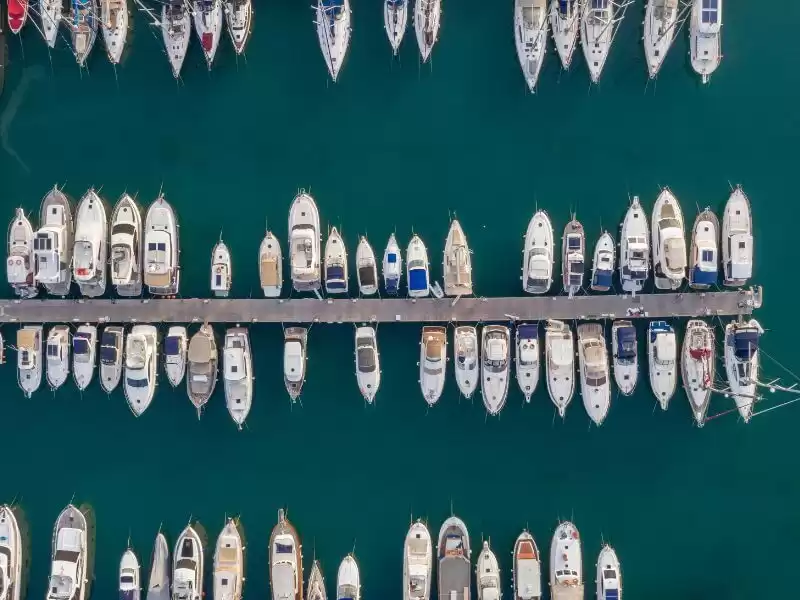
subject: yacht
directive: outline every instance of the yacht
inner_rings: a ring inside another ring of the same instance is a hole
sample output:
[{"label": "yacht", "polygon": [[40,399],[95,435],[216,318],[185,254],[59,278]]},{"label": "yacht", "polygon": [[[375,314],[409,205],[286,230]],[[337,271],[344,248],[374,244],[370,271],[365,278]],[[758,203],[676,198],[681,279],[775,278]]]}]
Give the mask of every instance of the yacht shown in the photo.
[{"label": "yacht", "polygon": [[415,234],[412,238],[407,249],[406,257],[407,267],[408,293],[411,298],[416,298],[427,297],[429,293],[430,282],[429,277],[429,266],[427,250],[424,244],[419,236]]},{"label": "yacht", "polygon": [[700,75],[703,84],[707,83],[712,75],[719,65],[722,57],[721,44],[722,10],[723,0],[692,0],[690,27],[690,55],[692,68]]},{"label": "yacht", "polygon": [[204,568],[204,553],[203,542],[191,522],[179,536],[175,546],[173,557],[172,586],[172,600],[202,600],[204,596],[203,588]]},{"label": "yacht", "polygon": [[570,297],[582,289],[584,273],[585,237],[583,226],[574,217],[565,228],[562,240],[563,254],[562,272],[564,289]]},{"label": "yacht", "polygon": [[360,574],[357,562],[352,554],[348,554],[340,564],[337,575],[337,600],[361,600],[361,595]]},{"label": "yacht", "polygon": [[441,17],[441,0],[415,0],[414,13],[414,23],[416,36],[421,57],[422,63],[426,63],[429,59],[438,37]]},{"label": "yacht", "polygon": [[25,597],[26,585],[23,575],[24,562],[23,551],[25,545],[13,506],[3,505],[0,508],[0,599],[5,600],[20,600]]},{"label": "yacht", "polygon": [[438,576],[437,589],[439,598],[454,600],[469,600],[471,567],[470,562],[471,553],[469,535],[466,526],[462,520],[452,515],[443,524],[440,529],[437,547],[438,569]]},{"label": "yacht", "polygon": [[638,347],[636,330],[632,322],[627,320],[617,320],[612,323],[612,352],[614,380],[620,393],[626,396],[632,395],[638,382]]},{"label": "yacht", "polygon": [[223,6],[228,32],[233,44],[236,54],[240,55],[244,53],[249,37],[251,31],[252,15],[252,0],[223,0]]},{"label": "yacht", "polygon": [[97,4],[97,0],[70,0],[71,6],[68,23],[71,34],[72,49],[79,67],[84,67],[87,59],[93,48],[97,35],[99,10]]},{"label": "yacht", "polygon": [[54,526],[51,549],[51,567],[46,600],[84,600],[86,596],[86,589],[89,584],[87,569],[89,565],[87,558],[87,520],[81,511],[70,503],[59,515]]},{"label": "yacht", "polygon": [[302,551],[299,537],[295,528],[286,516],[283,509],[278,510],[278,522],[271,532],[269,544],[270,586],[272,593],[272,600],[303,600],[303,574]]},{"label": "yacht", "polygon": [[444,293],[448,296],[455,296],[472,295],[473,291],[472,276],[471,252],[468,246],[466,237],[460,224],[457,220],[452,220],[446,241],[443,261],[444,283]]},{"label": "yacht", "polygon": [[362,236],[358,245],[356,254],[357,276],[360,293],[365,296],[370,296],[378,293],[378,278],[376,258],[373,250],[366,237]]},{"label": "yacht", "polygon": [[348,290],[348,283],[349,275],[346,249],[343,240],[336,227],[332,227],[325,245],[324,265],[325,277],[325,291],[329,294],[347,294]]},{"label": "yacht", "polygon": [[190,400],[197,411],[198,419],[200,418],[203,408],[212,395],[217,381],[218,353],[213,329],[210,324],[206,323],[191,337],[188,348],[188,371],[186,376],[187,392]]},{"label": "yacht", "polygon": [[125,193],[120,198],[113,210],[111,220],[111,280],[119,295],[127,297],[140,296],[142,292],[142,245],[143,241],[141,213],[134,199]]},{"label": "yacht", "polygon": [[719,262],[718,243],[720,230],[717,216],[707,208],[698,215],[693,226],[689,268],[689,285],[694,289],[706,290],[716,285],[718,277],[718,266]]},{"label": "yacht", "polygon": [[46,377],[50,388],[54,391],[63,385],[66,381],[70,371],[69,361],[70,335],[70,331],[68,325],[55,325],[50,331],[47,338],[46,349]]},{"label": "yacht", "polygon": [[319,561],[315,560],[309,577],[306,598],[308,600],[327,600],[327,592],[326,592],[324,579]]},{"label": "yacht", "polygon": [[283,281],[282,272],[282,254],[280,244],[277,238],[268,229],[259,249],[259,270],[261,287],[266,298],[278,298],[281,294]]},{"label": "yacht", "polygon": [[641,206],[638,195],[634,197],[627,211],[621,229],[619,272],[620,276],[621,286],[624,292],[636,293],[641,291],[648,277],[650,259],[649,232],[647,217]]},{"label": "yacht", "polygon": [[160,530],[155,539],[151,563],[146,600],[170,600],[170,572],[169,547],[165,536]]},{"label": "yacht", "polygon": [[120,600],[140,600],[141,595],[140,578],[140,566],[139,561],[134,551],[129,547],[122,555],[119,568],[119,596]]},{"label": "yacht", "polygon": [[420,346],[420,360],[419,364],[420,374],[420,384],[423,396],[429,406],[433,406],[439,399],[443,390],[446,377],[447,345],[446,327],[438,326],[423,326],[422,331],[422,340]]},{"label": "yacht", "polygon": [[542,600],[542,586],[541,559],[538,547],[533,536],[525,529],[518,537],[515,543],[513,554],[513,574],[512,578],[514,594],[514,600]]},{"label": "yacht", "polygon": [[164,341],[165,368],[168,380],[172,387],[176,387],[180,385],[184,379],[186,368],[188,345],[188,335],[186,327],[182,326],[171,326]]},{"label": "yacht", "polygon": [[649,76],[652,80],[656,77],[668,52],[672,46],[676,33],[680,27],[679,21],[682,11],[678,0],[648,0],[645,13],[643,42]]},{"label": "yacht", "polygon": [[624,11],[627,4],[617,5],[615,0],[593,0],[584,5],[581,23],[581,43],[592,83],[598,83],[607,60],[616,32],[618,24],[622,17],[617,17],[616,12],[620,10]]},{"label": "yacht", "polygon": [[723,217],[722,238],[722,248],[724,275],[724,285],[732,287],[744,285],[752,275],[753,255],[752,218],[750,204],[741,187],[737,186],[733,191],[726,204]]},{"label": "yacht", "polygon": [[135,325],[125,339],[125,356],[124,391],[127,402],[135,417],[141,416],[151,403],[153,399],[156,385],[158,358],[158,331],[153,325]]},{"label": "yacht", "polygon": [[223,25],[223,17],[222,0],[194,0],[192,13],[193,15],[194,27],[202,48],[209,70],[212,67],[219,44],[222,33]]},{"label": "yacht", "polygon": [[355,332],[355,355],[356,375],[359,389],[366,402],[372,403],[380,385],[381,376],[379,356],[377,344],[376,332],[373,327],[358,327]]},{"label": "yacht", "polygon": [[351,12],[349,0],[317,0],[316,13],[316,26],[320,47],[332,80],[336,82],[349,48],[351,33]]},{"label": "yacht", "polygon": [[500,600],[501,592],[500,571],[498,562],[494,552],[490,549],[489,542],[484,540],[482,549],[478,557],[476,567],[476,583],[478,594],[478,600]]},{"label": "yacht", "polygon": [[534,215],[528,225],[524,243],[522,276],[523,284],[523,291],[532,294],[543,294],[548,292],[552,284],[553,276],[554,246],[553,242],[554,236],[552,224],[548,215],[544,210],[538,210]]},{"label": "yacht", "polygon": [[73,245],[73,220],[70,203],[66,195],[55,185],[46,195],[42,201],[40,212],[40,228],[36,231],[33,244],[36,271],[35,282],[43,284],[49,294],[61,296],[69,295],[72,278],[71,268]]},{"label": "yacht", "polygon": [[106,212],[103,201],[92,187],[82,198],[77,207],[73,257],[73,277],[78,284],[82,295],[92,297],[101,296],[106,290],[106,267],[108,259],[108,226]]},{"label": "yacht", "polygon": [[157,296],[173,296],[178,294],[180,281],[178,224],[172,207],[166,200],[162,193],[147,210],[145,221],[145,270],[144,281],[148,288],[150,294]]},{"label": "yacht", "polygon": [[288,221],[291,274],[294,289],[299,292],[319,290],[321,283],[320,256],[320,224],[318,210],[314,199],[302,190],[295,198],[291,206]]},{"label": "yacht", "polygon": [[96,364],[97,332],[96,326],[87,324],[79,326],[72,339],[73,377],[76,385],[81,392],[89,386],[93,377]]},{"label": "yacht", "polygon": [[757,399],[756,392],[759,369],[759,339],[763,331],[759,323],[754,319],[744,322],[733,322],[726,325],[725,330],[724,356],[726,373],[730,389],[730,393],[733,397],[737,408],[743,420],[748,423],[753,413],[753,405]]},{"label": "yacht", "polygon": [[405,538],[404,553],[404,568],[403,572],[404,586],[403,600],[430,600],[431,596],[430,592],[433,563],[431,536],[426,525],[418,519],[411,526]]},{"label": "yacht", "polygon": [[17,366],[18,384],[24,393],[29,399],[36,390],[40,387],[42,374],[41,355],[43,330],[42,326],[27,325],[17,330]]},{"label": "yacht", "polygon": [[609,545],[605,543],[598,557],[597,566],[597,600],[619,600],[622,596],[622,585],[620,564],[617,556],[613,548]]},{"label": "yacht", "polygon": [[244,580],[244,544],[238,528],[238,520],[233,518],[227,518],[225,526],[217,539],[213,562],[213,598],[217,600],[241,600]]},{"label": "yacht", "polygon": [[547,40],[549,26],[547,0],[515,0],[514,19],[515,40],[518,58],[529,90],[533,93],[536,87],[541,69],[547,50]]},{"label": "yacht", "polygon": [[481,353],[481,392],[487,412],[491,415],[498,415],[504,406],[507,398],[509,384],[510,356],[510,333],[508,327],[499,325],[487,325],[482,328]]},{"label": "yacht", "polygon": [[516,374],[517,380],[526,402],[530,402],[532,396],[538,386],[540,366],[540,354],[538,334],[538,324],[518,324],[516,330]]},{"label": "yacht", "polygon": [[100,337],[100,361],[99,374],[101,387],[109,394],[115,390],[121,380],[125,331],[123,326],[106,326],[103,331]]},{"label": "yacht", "polygon": [[652,321],[648,328],[648,343],[649,375],[651,387],[663,410],[667,410],[669,402],[676,391],[677,383],[677,343],[674,329],[666,321]]},{"label": "yacht", "polygon": [[580,9],[582,5],[581,0],[550,0],[550,20],[555,46],[564,70],[569,70],[577,41],[580,27]]},{"label": "yacht", "polygon": [[176,79],[180,78],[180,74],[187,51],[191,34],[191,21],[189,4],[184,0],[167,0],[162,4],[161,15],[161,27],[163,40],[173,75]]},{"label": "yacht", "polygon": [[681,356],[681,370],[683,383],[696,424],[700,427],[704,425],[709,406],[715,375],[716,353],[714,329],[703,320],[693,319],[687,323]]},{"label": "yacht", "polygon": [[108,57],[111,63],[116,65],[120,63],[125,45],[129,26],[129,17],[127,0],[100,0],[101,6],[100,12],[102,24],[102,32]]},{"label": "yacht", "polygon": [[232,280],[232,264],[230,252],[227,246],[221,238],[212,250],[211,277],[211,290],[216,297],[228,297],[230,291]]},{"label": "yacht", "polygon": [[610,233],[604,231],[596,244],[593,259],[591,289],[595,291],[606,292],[612,289],[613,282],[613,276],[615,261],[615,246],[613,238]]},{"label": "yacht", "polygon": [[10,222],[8,237],[7,280],[17,296],[23,299],[33,298],[39,295],[35,280],[35,272],[36,264],[34,258],[34,231],[30,222],[24,213],[23,209],[17,208],[14,219]]},{"label": "yacht", "polygon": [[575,350],[574,337],[570,327],[566,322],[555,320],[548,320],[545,329],[545,344],[546,378],[550,397],[559,412],[559,416],[563,419],[567,408],[573,397],[575,389]]},{"label": "yacht", "polygon": [[581,388],[584,406],[591,420],[598,426],[602,425],[608,413],[610,406],[610,392],[608,359],[602,325],[594,323],[587,323],[578,326],[578,347]]},{"label": "yacht", "polygon": [[[24,26],[27,20],[29,8],[28,0],[9,0],[7,7],[7,13],[9,30],[15,35],[19,34],[21,30]],[[5,595],[2,600],[6,600]]]},{"label": "yacht", "polygon": [[299,398],[305,380],[307,361],[306,350],[308,329],[301,327],[286,327],[284,331],[284,356],[283,365],[285,386],[292,402]]},{"label": "yacht", "polygon": [[235,424],[241,429],[251,409],[253,397],[253,384],[252,357],[249,336],[246,328],[240,327],[227,329],[225,337],[223,356],[224,376],[224,390],[228,411]]},{"label": "yacht", "polygon": [[41,20],[41,31],[46,43],[49,48],[54,48],[58,37],[58,31],[60,23],[63,18],[62,12],[63,0],[38,0],[39,9],[39,13]]},{"label": "yacht", "polygon": [[454,367],[456,382],[460,392],[467,399],[471,398],[477,386],[480,375],[478,371],[479,367],[478,334],[475,326],[457,326],[454,331],[454,352],[455,356]]},{"label": "yacht", "polygon": [[584,598],[584,588],[582,568],[581,540],[577,528],[570,522],[561,522],[556,529],[551,543],[550,554],[550,576],[551,598],[555,600],[571,600]]},{"label": "yacht", "polygon": [[393,55],[397,57],[407,27],[408,17],[408,0],[384,0],[384,23],[386,32],[393,51]]},{"label": "yacht", "polygon": [[397,295],[402,274],[402,263],[403,261],[399,246],[396,241],[395,234],[391,234],[384,253],[382,271],[386,292],[390,295]]},{"label": "yacht", "polygon": [[687,255],[684,232],[684,220],[680,206],[676,198],[668,188],[664,188],[659,195],[655,204],[652,217],[652,239],[653,265],[655,284],[658,289],[677,290],[681,286],[686,275]]}]

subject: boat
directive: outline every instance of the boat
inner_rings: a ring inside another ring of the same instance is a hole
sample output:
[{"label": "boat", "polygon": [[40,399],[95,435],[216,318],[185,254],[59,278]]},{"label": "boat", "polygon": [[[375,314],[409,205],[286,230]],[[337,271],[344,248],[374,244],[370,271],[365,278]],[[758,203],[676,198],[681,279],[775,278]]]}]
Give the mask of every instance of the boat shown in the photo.
[{"label": "boat", "polygon": [[669,402],[674,394],[677,386],[677,343],[674,329],[666,321],[651,321],[648,328],[648,344],[649,376],[651,388],[662,409],[667,410]]},{"label": "boat", "polygon": [[119,295],[125,297],[140,296],[142,292],[142,246],[143,242],[141,214],[139,208],[134,200],[126,193],[121,196],[112,212],[111,223],[111,280]]},{"label": "boat", "polygon": [[68,325],[56,325],[49,330],[46,345],[46,377],[50,388],[54,391],[63,385],[66,381],[70,371],[69,361],[70,335],[70,331]]},{"label": "boat", "polygon": [[9,505],[1,505],[0,510],[0,584],[1,596],[3,600],[22,600],[26,594],[26,583],[23,576],[24,560],[23,556],[24,544],[18,520],[16,516],[14,507]]},{"label": "boat", "polygon": [[288,393],[292,401],[296,401],[299,397],[305,380],[307,360],[306,353],[307,336],[308,330],[302,327],[288,327],[284,329],[284,382]]},{"label": "boat", "polygon": [[242,327],[235,327],[227,330],[225,337],[223,356],[224,378],[224,389],[227,408],[230,415],[236,425],[241,429],[251,409],[253,397],[253,382],[252,357],[249,337],[247,329]]},{"label": "boat", "polygon": [[213,598],[220,600],[241,600],[242,596],[244,580],[244,544],[238,528],[237,519],[227,517],[225,526],[217,539],[213,562]]},{"label": "boat", "polygon": [[610,233],[604,231],[598,240],[594,250],[592,272],[591,289],[594,291],[606,292],[612,289],[613,282],[613,276],[615,261],[615,246],[613,238]]},{"label": "boat", "polygon": [[316,11],[316,19],[315,23],[321,51],[332,80],[336,82],[349,48],[351,33],[351,12],[349,0],[317,0]]},{"label": "boat", "polygon": [[97,333],[97,326],[86,324],[79,326],[72,340],[73,378],[77,387],[81,391],[85,390],[89,385],[93,377],[96,365]]},{"label": "boat", "polygon": [[653,267],[656,289],[676,290],[681,286],[686,275],[687,257],[684,230],[684,220],[680,206],[676,198],[668,188],[664,188],[659,195],[655,204],[652,217],[652,239]]},{"label": "boat", "polygon": [[420,360],[419,364],[420,374],[420,384],[423,396],[429,406],[433,406],[440,398],[446,378],[447,342],[446,328],[439,326],[423,326],[422,331],[422,338],[420,346]]},{"label": "boat", "polygon": [[384,23],[386,32],[393,51],[393,55],[397,56],[406,31],[408,19],[408,4],[407,0],[384,0]]},{"label": "boat", "polygon": [[508,327],[499,325],[487,325],[482,328],[481,351],[481,392],[484,404],[489,415],[498,415],[504,406],[507,398],[509,384],[510,358],[510,333]]},{"label": "boat", "polygon": [[545,348],[546,376],[548,392],[553,403],[559,412],[559,416],[563,419],[567,408],[573,397],[575,389],[575,346],[573,333],[569,325],[563,321],[553,320],[548,320],[545,329]]},{"label": "boat", "polygon": [[141,595],[140,578],[140,563],[134,551],[129,546],[123,554],[120,561],[119,572],[119,600],[140,600]]},{"label": "boat", "polygon": [[624,17],[624,11],[627,4],[618,5],[614,0],[592,0],[584,5],[581,21],[581,43],[592,83],[598,83],[607,60],[616,32],[618,24],[623,16],[617,17],[617,11],[622,9]]},{"label": "boat", "polygon": [[34,231],[29,220],[25,215],[22,208],[17,208],[14,219],[10,222],[8,237],[7,280],[17,296],[23,299],[33,298],[39,295],[35,280],[35,272],[36,264],[34,258]]},{"label": "boat", "polygon": [[158,331],[153,325],[135,325],[125,338],[125,356],[124,391],[126,400],[135,417],[141,416],[150,405],[153,399],[157,381],[158,349]]},{"label": "boat", "polygon": [[269,543],[270,585],[272,592],[272,600],[303,600],[303,574],[302,549],[296,529],[288,519],[283,509],[278,510],[278,522],[272,530]]},{"label": "boat", "polygon": [[582,559],[580,535],[576,527],[570,522],[560,522],[552,539],[550,553],[550,584],[552,600],[575,600],[584,598],[584,586],[582,568]]},{"label": "boat", "polygon": [[99,9],[97,5],[97,0],[70,0],[71,6],[68,22],[71,34],[72,49],[79,67],[84,67],[87,59],[93,48],[97,36]]},{"label": "boat", "polygon": [[280,244],[277,238],[268,229],[259,249],[259,271],[261,287],[266,298],[278,298],[281,294],[283,281],[282,272],[282,254]]},{"label": "boat", "polygon": [[291,205],[288,222],[291,275],[294,289],[299,292],[310,291],[314,292],[319,290],[321,283],[320,256],[320,225],[318,209],[313,198],[304,191],[300,191]]},{"label": "boat", "polygon": [[526,232],[523,255],[523,268],[522,273],[523,291],[532,294],[543,294],[548,292],[552,284],[553,277],[554,246],[553,241],[554,237],[552,224],[548,215],[544,210],[537,210],[530,221]]},{"label": "boat", "polygon": [[206,323],[191,337],[188,348],[188,370],[186,378],[188,396],[197,411],[198,419],[200,418],[203,408],[212,395],[217,381],[218,353],[213,329],[210,324]]},{"label": "boat", "polygon": [[614,379],[619,392],[626,396],[632,395],[638,382],[638,347],[636,330],[632,322],[627,320],[615,320],[612,325],[612,354]]},{"label": "boat", "polygon": [[375,295],[378,291],[378,276],[376,258],[373,250],[366,237],[362,236],[358,245],[356,254],[357,276],[360,294],[367,296]]},{"label": "boat", "polygon": [[648,0],[645,12],[643,41],[646,60],[650,79],[655,79],[674,41],[676,32],[681,28],[679,20],[682,11],[678,0]]},{"label": "boat", "polygon": [[441,0],[415,0],[414,13],[414,26],[422,63],[426,63],[430,57],[434,46],[438,38],[441,16]]},{"label": "boat", "polygon": [[324,579],[319,561],[315,560],[309,577],[307,589],[306,600],[327,600],[327,592],[326,592]]},{"label": "boat", "polygon": [[58,37],[58,31],[60,23],[63,18],[62,12],[63,0],[39,0],[39,13],[41,21],[41,31],[46,43],[49,48],[54,48]]},{"label": "boat", "polygon": [[173,558],[172,585],[172,600],[202,600],[204,596],[203,588],[204,568],[204,553],[203,542],[191,522],[179,536],[174,549]]},{"label": "boat", "polygon": [[472,276],[471,252],[468,246],[466,237],[458,220],[454,219],[451,223],[445,245],[443,264],[444,280],[444,295],[451,296],[457,296],[472,295],[473,291]]},{"label": "boat", "polygon": [[120,382],[123,369],[122,365],[124,345],[124,337],[125,331],[123,326],[105,326],[100,337],[100,361],[99,374],[101,387],[109,394],[114,391]]},{"label": "boat", "polygon": [[165,367],[167,378],[172,387],[178,387],[182,382],[185,374],[186,368],[188,345],[188,335],[186,327],[182,326],[171,326],[164,341]]},{"label": "boat", "polygon": [[166,200],[163,194],[159,196],[148,209],[145,220],[145,270],[144,281],[151,295],[160,296],[173,296],[178,294],[180,279],[179,254],[179,239],[177,219],[172,207]]},{"label": "boat", "polygon": [[467,399],[471,398],[477,386],[480,375],[478,371],[479,367],[479,357],[477,329],[473,326],[457,326],[454,331],[454,352],[455,356],[454,367],[456,382],[460,392]]},{"label": "boat", "polygon": [[193,0],[192,11],[195,30],[201,45],[209,70],[212,67],[219,44],[222,33],[223,23],[223,17],[222,0]]},{"label": "boat", "polygon": [[40,387],[42,374],[41,355],[43,330],[42,326],[30,325],[25,325],[17,331],[17,366],[18,384],[28,399]]},{"label": "boat", "polygon": [[336,227],[332,227],[325,245],[324,265],[325,277],[325,291],[329,294],[347,294],[348,290],[348,281],[349,277],[346,248],[343,240]]},{"label": "boat", "polygon": [[368,403],[372,403],[380,385],[381,377],[380,364],[377,343],[376,332],[373,327],[357,327],[355,334],[355,354],[356,376],[359,389],[363,397]]},{"label": "boat", "polygon": [[714,329],[704,321],[697,319],[692,319],[687,323],[681,356],[681,370],[683,383],[696,424],[700,427],[704,425],[709,406],[715,375],[716,353]]},{"label": "boat", "polygon": [[437,586],[438,598],[454,600],[469,600],[470,594],[470,579],[471,571],[470,560],[471,552],[469,536],[466,526],[462,520],[454,515],[445,520],[439,531],[437,548],[438,568],[437,572],[438,578]]},{"label": "boat", "polygon": [[162,5],[160,22],[163,40],[172,72],[176,79],[180,78],[180,74],[184,60],[186,56],[191,35],[191,21],[189,4],[184,0],[166,0]]},{"label": "boat", "polygon": [[127,37],[129,22],[129,15],[128,11],[127,0],[100,0],[101,5],[100,16],[101,14],[102,32],[108,57],[112,64],[119,64],[121,60]]},{"label": "boat", "polygon": [[431,536],[426,525],[421,520],[416,520],[410,527],[405,539],[404,550],[404,565],[403,573],[404,585],[403,600],[430,600],[430,595],[433,561]]},{"label": "boat", "polygon": [[735,287],[744,285],[752,275],[753,255],[753,240],[752,215],[749,201],[741,187],[737,186],[731,194],[726,204],[723,217],[722,236],[722,249],[725,286]]},{"label": "boat", "polygon": [[569,69],[576,45],[580,26],[580,9],[582,5],[581,0],[550,0],[550,20],[555,46],[561,61],[562,67],[565,71]]},{"label": "boat", "polygon": [[526,402],[530,402],[532,396],[538,386],[540,366],[540,354],[538,334],[538,324],[518,324],[516,330],[516,374],[517,380]]},{"label": "boat", "polygon": [[494,552],[490,549],[489,542],[484,539],[482,549],[478,557],[476,567],[476,581],[478,596],[478,600],[499,600],[501,596],[501,592],[500,571],[498,562]]},{"label": "boat", "polygon": [[429,264],[427,250],[424,244],[419,236],[415,234],[412,238],[407,249],[406,258],[407,267],[408,295],[412,298],[428,297],[429,293],[430,284],[429,275]]},{"label": "boat", "polygon": [[108,260],[108,224],[104,203],[92,187],[84,195],[77,206],[73,256],[73,278],[78,284],[82,295],[90,297],[99,297],[105,292],[107,277],[106,268]]},{"label": "boat", "polygon": [[28,0],[8,0],[7,7],[7,17],[9,29],[14,35],[19,34],[21,30],[24,26],[27,20],[29,8]]},{"label": "boat", "polygon": [[5,364],[6,360],[5,351],[5,342],[2,334],[0,331],[0,365]]},{"label": "boat", "polygon": [[757,399],[756,392],[759,370],[759,340],[763,331],[759,323],[754,318],[747,321],[733,322],[726,325],[725,330],[724,356],[726,373],[731,394],[742,419],[747,423],[752,416],[754,403]]},{"label": "boat", "polygon": [[594,323],[587,323],[578,326],[578,348],[581,389],[584,406],[591,420],[598,426],[602,425],[608,413],[610,406],[610,392],[608,359],[602,325]]},{"label": "boat", "polygon": [[88,531],[86,518],[80,510],[70,503],[59,515],[54,526],[51,550],[51,569],[48,583],[46,600],[84,600],[89,582],[87,570],[89,566],[88,557]]},{"label": "boat", "polygon": [[690,56],[692,68],[701,76],[702,83],[706,84],[719,65],[722,57],[721,44],[722,10],[723,0],[692,0],[690,23]]},{"label": "boat", "polygon": [[513,553],[513,573],[512,578],[514,594],[514,600],[542,600],[542,586],[541,559],[538,547],[533,536],[525,529],[518,537],[515,543]]},{"label": "boat", "polygon": [[216,297],[228,297],[230,291],[232,279],[232,265],[230,252],[227,246],[221,238],[212,250],[211,277],[211,290]]},{"label": "boat", "polygon": [[562,240],[563,254],[562,274],[564,289],[570,297],[582,289],[584,273],[585,237],[583,226],[574,218],[565,227]]},{"label": "boat", "polygon": [[148,580],[148,587],[146,596],[146,600],[170,600],[170,570],[169,547],[165,536],[160,530],[155,539],[151,562],[150,574]]},{"label": "boat", "polygon": [[337,600],[361,600],[361,595],[360,575],[357,562],[352,554],[348,554],[340,564],[337,575]]},{"label": "boat", "polygon": [[524,77],[529,90],[534,94],[538,79],[547,51],[547,41],[549,25],[547,0],[515,0],[514,15],[514,28],[517,53]]},{"label": "boat", "polygon": [[719,259],[718,244],[720,231],[717,217],[710,209],[706,208],[696,218],[692,231],[692,240],[690,252],[689,273],[689,285],[694,289],[706,290],[716,285],[718,277],[718,269]]},{"label": "boat", "polygon": [[399,246],[396,241],[395,234],[391,234],[384,253],[382,271],[386,292],[390,295],[397,295],[402,275],[402,263],[403,261]]},{"label": "boat", "polygon": [[597,589],[597,600],[619,600],[622,596],[622,589],[621,570],[619,561],[615,551],[610,545],[606,544],[602,548],[598,557],[596,581]]},{"label": "boat", "polygon": [[237,55],[243,54],[247,44],[251,30],[252,16],[252,0],[223,0],[223,6],[228,33],[232,41],[234,49]]},{"label": "boat", "polygon": [[641,206],[638,195],[634,197],[627,211],[621,227],[619,272],[622,290],[626,292],[636,293],[641,291],[648,277],[650,260],[649,232],[647,216]]},{"label": "boat", "polygon": [[66,195],[55,185],[43,198],[40,210],[40,228],[35,232],[33,244],[36,275],[34,281],[43,284],[48,293],[52,295],[65,296],[69,294],[72,280],[71,264],[72,260],[74,226],[70,203]]}]

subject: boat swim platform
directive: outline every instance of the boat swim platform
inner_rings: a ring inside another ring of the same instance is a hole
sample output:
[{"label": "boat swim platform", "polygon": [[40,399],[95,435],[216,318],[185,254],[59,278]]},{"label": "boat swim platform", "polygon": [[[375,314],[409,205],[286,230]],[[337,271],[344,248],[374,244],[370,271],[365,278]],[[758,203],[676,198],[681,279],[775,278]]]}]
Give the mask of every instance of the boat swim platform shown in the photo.
[{"label": "boat swim platform", "polygon": [[480,297],[401,299],[397,298],[327,299],[160,299],[52,299],[0,300],[0,323],[191,323],[195,322],[244,323],[376,323],[396,322],[419,323],[537,321],[548,319],[585,320],[735,316],[750,314],[762,304],[761,287],[753,289],[715,292],[662,293],[631,295],[539,296],[485,298]]}]

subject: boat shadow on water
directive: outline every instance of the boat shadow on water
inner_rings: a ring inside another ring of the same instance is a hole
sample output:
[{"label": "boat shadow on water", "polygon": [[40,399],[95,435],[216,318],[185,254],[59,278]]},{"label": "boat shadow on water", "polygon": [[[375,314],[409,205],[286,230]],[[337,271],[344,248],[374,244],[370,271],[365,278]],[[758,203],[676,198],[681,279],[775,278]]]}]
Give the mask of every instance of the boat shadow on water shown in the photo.
[{"label": "boat shadow on water", "polygon": [[86,578],[85,599],[87,600],[91,597],[91,593],[95,576],[94,569],[96,549],[96,518],[94,509],[91,504],[85,503],[78,505],[78,509],[84,516],[86,520],[87,530],[87,551]]},{"label": "boat shadow on water", "polygon": [[27,597],[31,560],[32,562],[31,543],[31,532],[30,525],[23,507],[15,500],[10,506],[11,511],[16,519],[20,534],[22,563],[21,572],[20,593],[19,597],[23,599]]}]

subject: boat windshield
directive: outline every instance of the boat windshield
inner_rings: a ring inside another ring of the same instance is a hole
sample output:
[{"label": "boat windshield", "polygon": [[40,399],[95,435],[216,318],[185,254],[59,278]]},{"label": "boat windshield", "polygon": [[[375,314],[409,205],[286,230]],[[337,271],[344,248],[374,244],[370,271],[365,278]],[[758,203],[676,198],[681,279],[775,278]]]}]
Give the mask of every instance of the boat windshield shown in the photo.
[{"label": "boat windshield", "polygon": [[75,360],[79,362],[88,362],[90,350],[89,334],[80,332],[77,332],[73,338],[73,352],[75,356]]},{"label": "boat windshield", "polygon": [[632,361],[636,356],[636,335],[635,328],[631,326],[629,327],[623,327],[617,330],[617,357],[621,362],[626,361]]},{"label": "boat windshield", "polygon": [[148,387],[149,383],[147,378],[138,379],[127,377],[126,382],[127,386],[133,388],[144,388]]},{"label": "boat windshield", "polygon": [[[359,345],[357,354],[358,356],[358,368],[361,373],[370,373],[376,370],[375,352],[371,345]],[[360,340],[359,344],[369,344],[369,340]]]}]

